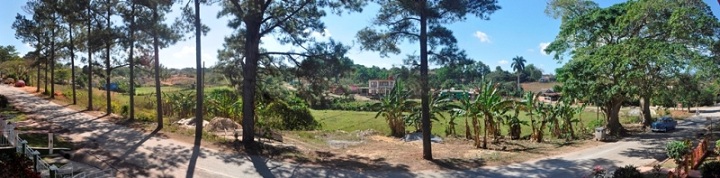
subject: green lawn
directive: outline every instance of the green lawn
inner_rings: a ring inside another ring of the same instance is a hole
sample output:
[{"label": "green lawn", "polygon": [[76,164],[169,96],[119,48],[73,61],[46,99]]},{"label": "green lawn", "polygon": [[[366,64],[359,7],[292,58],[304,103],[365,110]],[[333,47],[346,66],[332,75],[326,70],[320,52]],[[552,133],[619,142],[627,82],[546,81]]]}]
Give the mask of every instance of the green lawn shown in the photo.
[{"label": "green lawn", "polygon": [[[173,86],[164,86],[160,88],[162,92],[176,92],[180,91],[185,92],[196,91],[193,89],[185,87]],[[150,94],[155,93],[155,87],[153,86],[150,86],[146,87],[137,87],[136,90],[136,94],[139,95],[146,95]],[[220,89],[232,89],[232,87],[226,86],[209,86],[205,87],[205,92],[209,92]]]},{"label": "green lawn", "polygon": [[[27,141],[29,146],[32,147],[47,147],[48,145],[48,134],[40,133],[26,133],[22,134],[19,134],[19,137]],[[72,143],[69,142],[61,137],[54,135],[54,141],[53,139],[54,145],[54,147],[71,148],[73,147]]]},{"label": "green lawn", "polygon": [[6,108],[0,108],[0,117],[6,118],[10,118],[8,120],[12,122],[16,122],[23,121],[27,119],[25,114],[17,110],[12,106],[10,106]]},{"label": "green lawn", "polygon": [[[150,94],[155,93],[155,89],[156,90],[154,86],[150,86],[148,87],[137,87],[135,92],[136,92],[137,95],[146,95]],[[161,91],[164,92],[172,92],[184,90],[189,88],[180,87],[170,86],[163,86],[165,87],[161,87]]]}]

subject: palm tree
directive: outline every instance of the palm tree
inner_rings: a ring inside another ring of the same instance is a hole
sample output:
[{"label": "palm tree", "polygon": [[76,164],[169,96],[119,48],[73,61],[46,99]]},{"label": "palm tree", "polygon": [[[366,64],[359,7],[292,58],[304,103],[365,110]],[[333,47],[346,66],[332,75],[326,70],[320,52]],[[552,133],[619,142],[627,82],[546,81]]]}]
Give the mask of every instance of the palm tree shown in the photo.
[{"label": "palm tree", "polygon": [[518,91],[521,91],[520,82],[520,77],[525,68],[525,64],[526,60],[521,56],[516,56],[516,57],[512,59],[511,67],[515,70],[517,77],[517,87]]},{"label": "palm tree", "polygon": [[379,110],[375,117],[376,118],[381,115],[385,117],[389,125],[391,132],[391,136],[398,137],[403,137],[405,134],[405,113],[410,112],[412,108],[417,104],[415,102],[408,100],[410,93],[404,89],[403,82],[397,81],[395,85],[391,91],[387,95],[382,98],[381,102],[373,105],[373,107],[378,108]]}]

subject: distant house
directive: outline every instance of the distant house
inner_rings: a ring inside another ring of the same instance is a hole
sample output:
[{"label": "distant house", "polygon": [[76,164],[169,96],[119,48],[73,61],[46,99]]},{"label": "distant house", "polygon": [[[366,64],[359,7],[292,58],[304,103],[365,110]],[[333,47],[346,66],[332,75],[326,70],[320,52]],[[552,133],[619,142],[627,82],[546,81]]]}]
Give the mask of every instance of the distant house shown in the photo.
[{"label": "distant house", "polygon": [[336,86],[331,86],[330,88],[330,92],[337,95],[342,95],[347,93],[346,89],[343,87],[339,85],[334,85]]},{"label": "distant house", "polygon": [[477,95],[474,91],[460,90],[456,90],[453,88],[449,90],[446,89],[442,90],[439,91],[439,95],[443,96],[444,95],[451,95],[449,96],[451,100],[457,100],[462,98],[465,96],[469,97],[471,99],[475,99],[473,98]]},{"label": "distant house", "polygon": [[390,93],[395,84],[395,80],[391,79],[386,79],[388,80],[369,80],[368,83],[369,84],[367,89],[368,95],[384,95]]},{"label": "distant house", "polygon": [[544,100],[549,101],[558,101],[560,98],[561,97],[561,93],[556,92],[551,89],[544,89],[541,94],[542,97],[544,97]]},{"label": "distant house", "polygon": [[545,74],[547,75],[542,75],[540,79],[538,81],[542,83],[546,83],[555,81],[555,76],[553,75]]}]

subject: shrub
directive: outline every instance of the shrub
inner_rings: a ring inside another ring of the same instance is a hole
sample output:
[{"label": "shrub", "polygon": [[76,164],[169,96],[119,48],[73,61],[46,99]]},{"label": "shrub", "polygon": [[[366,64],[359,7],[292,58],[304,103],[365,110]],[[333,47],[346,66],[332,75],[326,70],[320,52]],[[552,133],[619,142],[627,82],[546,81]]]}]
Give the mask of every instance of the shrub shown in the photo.
[{"label": "shrub", "polygon": [[307,107],[297,106],[291,106],[286,103],[282,101],[274,101],[263,108],[262,114],[265,118],[261,121],[263,125],[272,128],[287,130],[312,130],[318,128],[319,124],[314,118]]},{"label": "shrub", "polygon": [[682,161],[684,155],[685,155],[690,152],[690,147],[686,142],[680,141],[672,141],[667,144],[666,149],[667,155],[671,158],[675,159],[676,162]]},{"label": "shrub", "polygon": [[591,120],[587,125],[587,130],[592,130],[590,131],[594,130],[597,127],[603,127],[604,125],[604,120],[600,119],[594,119],[596,120]]},{"label": "shrub", "polygon": [[720,140],[717,140],[715,143],[715,150],[718,155],[720,155]]},{"label": "shrub", "polygon": [[129,105],[125,104],[121,106],[120,112],[121,116],[126,117],[124,118],[128,118],[130,114],[129,113]]},{"label": "shrub", "polygon": [[156,113],[150,112],[140,112],[136,113],[136,120],[142,122],[155,122],[157,120]]},{"label": "shrub", "polygon": [[619,168],[613,172],[613,178],[636,178],[643,177],[643,176],[640,172],[635,166],[631,165],[627,165],[624,167]]},{"label": "shrub", "polygon": [[700,168],[702,177],[707,178],[720,178],[720,162],[718,161],[710,161],[712,162],[707,162],[703,164]]}]

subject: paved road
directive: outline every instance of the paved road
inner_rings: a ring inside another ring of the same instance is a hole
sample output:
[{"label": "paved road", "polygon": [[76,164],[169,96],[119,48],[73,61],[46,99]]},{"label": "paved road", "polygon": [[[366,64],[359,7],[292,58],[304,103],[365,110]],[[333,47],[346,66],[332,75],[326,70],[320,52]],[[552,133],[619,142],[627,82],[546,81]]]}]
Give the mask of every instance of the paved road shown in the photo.
[{"label": "paved road", "polygon": [[[147,134],[125,127],[109,123],[105,120],[71,110],[29,94],[21,90],[0,84],[0,95],[6,95],[16,106],[21,106],[21,110],[34,113],[69,131],[66,135],[74,141],[87,143],[82,149],[76,151],[79,158],[83,161],[102,168],[117,168],[123,177],[185,177],[188,173],[197,177],[341,177],[547,177],[580,177],[586,174],[589,169],[597,165],[611,166],[644,165],[665,158],[664,147],[667,139],[689,138],[693,136],[692,131],[699,129],[705,121],[703,118],[694,118],[680,123],[677,131],[669,133],[649,133],[583,150],[556,156],[504,166],[488,167],[462,171],[427,171],[411,172],[397,165],[399,171],[389,172],[376,172],[371,170],[363,172],[316,167],[300,164],[278,163],[261,157],[221,153],[215,150],[204,148],[197,148],[192,145],[160,136]],[[702,116],[719,116],[718,108],[705,108],[711,113],[703,113]],[[194,171],[187,171],[191,162],[197,163]]]}]

